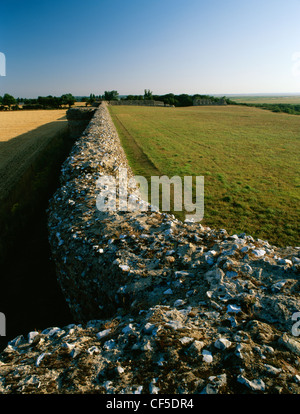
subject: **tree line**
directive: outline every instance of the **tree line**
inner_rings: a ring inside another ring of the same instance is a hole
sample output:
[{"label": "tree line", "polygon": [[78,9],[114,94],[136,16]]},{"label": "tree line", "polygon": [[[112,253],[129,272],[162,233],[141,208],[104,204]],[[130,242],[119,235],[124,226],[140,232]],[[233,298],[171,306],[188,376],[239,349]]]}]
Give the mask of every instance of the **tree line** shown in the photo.
[{"label": "tree line", "polygon": [[213,102],[218,102],[221,100],[225,100],[225,102],[229,104],[232,102],[224,97],[220,98],[208,95],[193,94],[195,95],[181,94],[177,95],[170,93],[163,95],[158,95],[154,94],[150,89],[144,89],[144,94],[136,95],[131,94],[126,96],[120,97],[119,93],[115,90],[109,91],[105,91],[103,95],[96,96],[93,94],[90,95],[89,100],[93,103],[94,101],[101,100],[111,101],[112,100],[123,100],[127,101],[134,100],[153,100],[160,101],[168,105],[173,105],[176,107],[193,106],[193,101],[196,99],[207,99]]},{"label": "tree line", "polygon": [[161,95],[152,94],[154,93],[148,89],[144,89],[144,94],[136,95],[129,95],[119,98],[119,93],[116,91],[106,91],[102,97],[99,96],[99,98],[110,101],[111,100],[150,100],[162,101],[165,104],[169,105],[173,105],[176,107],[180,107],[193,106],[193,101],[196,99],[207,99],[213,102],[217,103],[221,100],[229,105],[239,105],[253,107],[257,107],[263,109],[269,110],[276,113],[280,113],[280,112],[289,114],[300,115],[300,104],[271,104],[239,103],[228,98],[224,96],[225,97],[220,98],[209,95],[194,94],[194,95],[185,94],[181,94],[177,95],[172,93]]},{"label": "tree line", "polygon": [[[129,95],[120,97],[119,93],[115,90],[109,91],[105,91],[103,95],[96,95],[92,93],[89,96],[81,98],[81,102],[85,102],[88,105],[92,105],[94,102],[104,100],[108,101],[115,100],[153,100],[160,101],[167,105],[172,105],[176,107],[180,107],[193,106],[193,101],[196,99],[207,99],[213,102],[217,103],[221,100],[225,102],[229,105],[239,105],[259,108],[269,110],[273,112],[280,113],[280,112],[289,114],[300,115],[300,104],[280,104],[238,103],[228,98],[224,97],[220,98],[208,95],[194,94],[195,95],[183,94],[177,94],[170,93],[162,95],[156,95],[149,89],[145,89],[144,94],[138,95]],[[50,95],[45,97],[41,96],[33,99],[21,98],[15,98],[11,95],[7,93],[0,97],[0,110],[19,110],[22,103],[22,109],[59,109],[66,106],[71,107],[76,101],[75,97],[70,93],[64,94],[59,97],[52,96]]]},{"label": "tree line", "polygon": [[5,93],[2,98],[0,95],[0,110],[5,110],[7,109],[12,110],[16,110],[20,109],[20,103],[23,109],[59,109],[65,106],[69,106],[70,108],[74,104],[76,100],[74,96],[70,93],[61,95],[60,97],[51,96],[51,95],[45,97],[41,96],[37,98],[32,99],[22,98],[14,98],[12,95]]},{"label": "tree line", "polygon": [[300,104],[285,104],[277,103],[279,104],[257,103],[239,103],[239,105],[251,107],[257,107],[257,108],[269,110],[276,113],[285,113],[295,115],[300,115]]},{"label": "tree line", "polygon": [[208,95],[194,94],[195,95],[183,94],[178,94],[178,95],[171,93],[160,95],[153,94],[153,92],[148,89],[144,89],[144,95],[127,95],[126,97],[122,97],[121,100],[153,100],[160,101],[168,105],[173,105],[176,107],[180,107],[193,106],[194,99],[208,99],[209,101],[218,103],[221,99],[222,100],[229,104],[230,100],[224,97],[220,98]]}]

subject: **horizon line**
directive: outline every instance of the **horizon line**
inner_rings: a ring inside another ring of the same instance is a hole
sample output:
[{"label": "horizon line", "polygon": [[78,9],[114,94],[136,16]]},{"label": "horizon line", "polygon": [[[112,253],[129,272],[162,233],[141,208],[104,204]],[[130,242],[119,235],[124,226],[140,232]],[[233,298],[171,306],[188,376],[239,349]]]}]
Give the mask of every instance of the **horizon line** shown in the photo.
[{"label": "horizon line", "polygon": [[[185,94],[190,96],[197,95],[221,96],[263,96],[300,96],[300,91],[298,92],[268,92],[264,93],[260,92],[254,93],[213,93],[177,93],[170,92],[166,93],[153,93],[153,95],[156,95],[161,96],[173,93],[175,95],[180,95]],[[23,97],[21,98],[28,99],[35,99],[39,97],[40,96],[59,96],[57,95],[53,95],[50,94],[46,95],[36,95],[36,97]],[[67,92],[71,94],[75,97],[89,97],[92,92],[88,94],[84,95],[80,95],[74,94],[74,96],[72,92]],[[119,94],[120,97],[131,95],[142,95],[142,92],[141,94],[135,93],[129,93],[125,94]],[[98,96],[103,94],[98,93],[100,94],[96,94],[94,95]],[[62,95],[66,93],[66,92],[62,92]],[[4,94],[10,92],[4,92]],[[19,96],[16,98],[20,98]]]}]

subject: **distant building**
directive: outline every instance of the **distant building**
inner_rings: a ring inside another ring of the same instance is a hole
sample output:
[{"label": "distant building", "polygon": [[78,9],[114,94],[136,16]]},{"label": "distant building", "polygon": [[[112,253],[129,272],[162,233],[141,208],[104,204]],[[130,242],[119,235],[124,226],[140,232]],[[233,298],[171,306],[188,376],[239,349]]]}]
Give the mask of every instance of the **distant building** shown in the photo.
[{"label": "distant building", "polygon": [[158,106],[163,107],[165,106],[164,102],[160,101],[150,100],[113,100],[108,102],[112,105],[125,105],[144,106]]},{"label": "distant building", "polygon": [[196,106],[213,105],[217,105],[215,106],[222,105],[227,105],[227,103],[225,99],[223,98],[221,98],[216,101],[213,100],[209,98],[199,98],[201,99],[196,99],[193,101],[193,105]]}]

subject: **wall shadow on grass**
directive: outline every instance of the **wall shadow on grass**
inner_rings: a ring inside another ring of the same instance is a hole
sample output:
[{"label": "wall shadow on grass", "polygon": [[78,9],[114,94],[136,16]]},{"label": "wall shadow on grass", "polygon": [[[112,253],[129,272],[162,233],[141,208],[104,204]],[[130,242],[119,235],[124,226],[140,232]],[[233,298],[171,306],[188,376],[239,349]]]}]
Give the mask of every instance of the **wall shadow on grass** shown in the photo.
[{"label": "wall shadow on grass", "polygon": [[20,135],[6,141],[0,141],[0,199],[1,201],[9,196],[11,196],[13,188],[20,180],[29,168],[46,149],[57,135],[67,133],[68,123],[67,121],[56,121],[45,124],[39,127]]},{"label": "wall shadow on grass", "polygon": [[20,178],[8,197],[0,203],[0,312],[4,312],[6,319],[6,336],[0,336],[0,351],[6,346],[7,342],[19,335],[25,335],[32,330],[42,330],[51,326],[62,326],[74,322],[56,279],[55,267],[50,258],[50,248],[48,242],[47,219],[46,210],[48,206],[48,201],[58,186],[61,164],[68,155],[73,143],[69,136],[68,131],[65,130],[53,136],[46,147],[35,159]]}]

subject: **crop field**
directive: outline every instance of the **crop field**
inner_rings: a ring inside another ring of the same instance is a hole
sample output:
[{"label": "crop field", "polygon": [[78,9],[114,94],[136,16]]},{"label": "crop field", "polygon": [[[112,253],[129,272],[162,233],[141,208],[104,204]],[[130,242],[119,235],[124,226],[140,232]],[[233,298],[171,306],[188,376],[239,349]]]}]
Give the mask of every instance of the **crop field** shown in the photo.
[{"label": "crop field", "polygon": [[238,103],[258,104],[262,104],[266,103],[271,104],[293,104],[295,105],[300,104],[300,94],[299,96],[289,95],[285,96],[283,95],[281,96],[231,96],[230,99]]},{"label": "crop field", "polygon": [[[204,218],[201,223],[212,228],[224,228],[231,234],[245,232],[279,246],[292,245],[299,245],[299,211],[300,192],[299,159],[300,117],[295,115],[279,114],[255,108],[235,106],[215,107],[156,108],[120,106],[111,106],[109,109],[131,166],[135,174],[144,176],[149,179],[151,175],[184,176],[204,176],[205,194],[205,205]],[[185,218],[182,213],[173,212],[179,219]]]},{"label": "crop field", "polygon": [[22,174],[31,164],[38,154],[50,141],[56,134],[64,131],[67,127],[66,110],[25,110],[23,111],[8,111],[0,112],[0,200],[6,196]]},{"label": "crop field", "polygon": [[[23,111],[4,111],[0,112],[0,142],[6,142],[13,138],[26,133],[44,125],[52,122],[62,121],[66,122],[66,110],[25,110]],[[51,130],[51,125],[49,130]],[[61,127],[62,123],[60,122]]]}]

